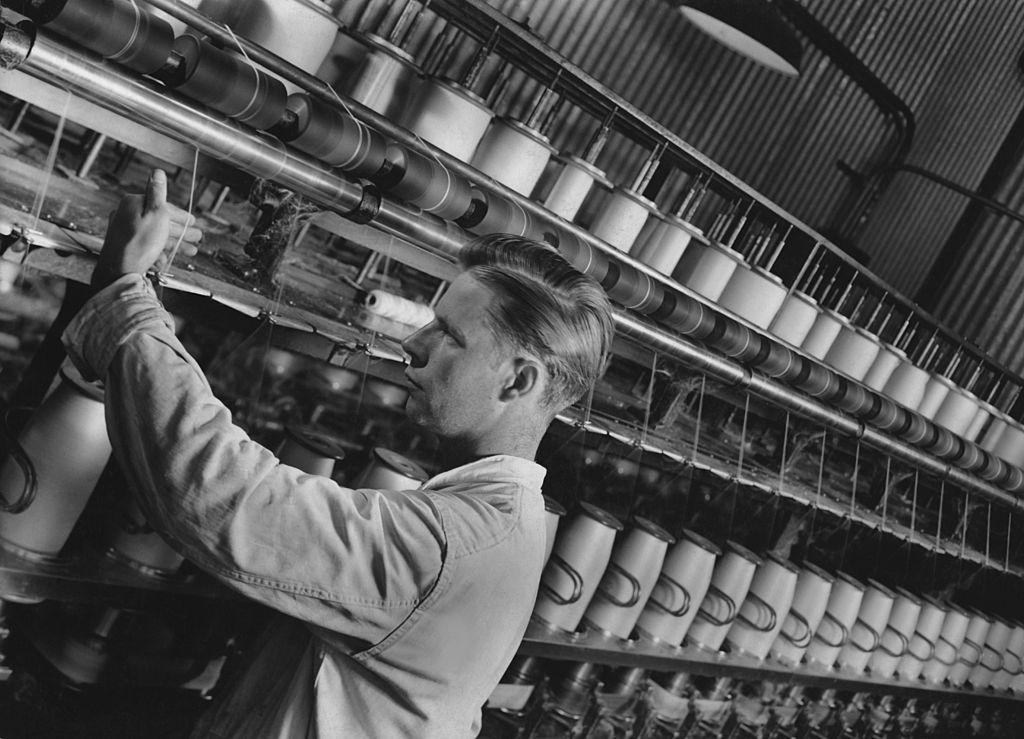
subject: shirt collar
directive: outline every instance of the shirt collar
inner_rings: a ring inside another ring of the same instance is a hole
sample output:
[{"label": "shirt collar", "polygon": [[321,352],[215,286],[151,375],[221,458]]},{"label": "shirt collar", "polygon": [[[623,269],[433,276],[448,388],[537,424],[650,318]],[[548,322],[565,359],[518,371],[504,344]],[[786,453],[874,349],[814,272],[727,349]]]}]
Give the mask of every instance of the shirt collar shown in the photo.
[{"label": "shirt collar", "polygon": [[451,485],[477,482],[484,483],[505,482],[521,484],[539,490],[546,474],[546,469],[536,462],[519,457],[508,455],[494,455],[482,458],[441,473],[429,479],[422,485],[421,489],[437,490]]}]

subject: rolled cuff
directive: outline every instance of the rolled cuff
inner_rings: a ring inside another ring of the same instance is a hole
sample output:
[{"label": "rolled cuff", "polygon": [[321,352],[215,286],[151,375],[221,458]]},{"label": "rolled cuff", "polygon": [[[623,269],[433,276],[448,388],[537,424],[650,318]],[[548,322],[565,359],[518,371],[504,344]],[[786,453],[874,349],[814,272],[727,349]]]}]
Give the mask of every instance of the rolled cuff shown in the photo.
[{"label": "rolled cuff", "polygon": [[148,280],[139,273],[123,276],[92,297],[82,308],[65,330],[62,339],[70,359],[86,380],[103,380],[113,359],[120,348],[136,333],[173,336],[174,326],[172,319],[161,304]]}]

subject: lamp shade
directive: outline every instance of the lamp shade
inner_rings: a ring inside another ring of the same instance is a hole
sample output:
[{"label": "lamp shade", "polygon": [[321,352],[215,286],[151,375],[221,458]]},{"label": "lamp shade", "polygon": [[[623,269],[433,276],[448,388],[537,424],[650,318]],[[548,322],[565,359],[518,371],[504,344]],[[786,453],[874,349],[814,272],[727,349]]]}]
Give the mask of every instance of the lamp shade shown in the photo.
[{"label": "lamp shade", "polygon": [[683,0],[679,5],[680,11],[689,21],[724,45],[745,56],[772,69],[791,76],[798,76],[802,47],[795,31],[783,17],[770,0]]}]

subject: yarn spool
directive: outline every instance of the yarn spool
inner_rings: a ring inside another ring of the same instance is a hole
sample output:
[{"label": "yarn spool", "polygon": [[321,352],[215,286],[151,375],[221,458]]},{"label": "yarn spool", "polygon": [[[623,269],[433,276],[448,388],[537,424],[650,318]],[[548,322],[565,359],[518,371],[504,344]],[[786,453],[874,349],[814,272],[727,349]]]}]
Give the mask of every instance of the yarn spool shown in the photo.
[{"label": "yarn spool", "polygon": [[374,289],[368,293],[364,301],[364,305],[368,312],[411,326],[418,328],[434,321],[434,311],[429,306],[406,299],[379,289]]},{"label": "yarn spool", "polygon": [[933,420],[937,424],[946,428],[956,435],[965,436],[968,428],[979,410],[981,401],[972,393],[958,386],[954,385],[946,396],[936,413]]},{"label": "yarn spool", "polygon": [[860,381],[866,376],[879,352],[880,345],[876,337],[859,327],[846,323],[831,344],[823,359],[825,363],[854,380]]},{"label": "yarn spool", "polygon": [[920,675],[925,663],[934,656],[937,641],[948,611],[947,607],[933,598],[926,596],[922,598],[922,609],[913,633],[910,637],[906,652],[901,659],[897,669],[900,678],[909,681],[916,681]]},{"label": "yarn spool", "polygon": [[983,433],[979,442],[979,446],[990,453],[994,454],[994,448],[999,439],[1009,426],[1015,422],[1006,414],[996,408],[992,415],[992,420]]},{"label": "yarn spool", "polygon": [[639,235],[649,217],[658,215],[657,207],[654,202],[631,189],[615,186],[611,191],[590,228],[593,235],[622,251],[628,252]]},{"label": "yarn spool", "polygon": [[666,554],[659,578],[637,622],[637,630],[641,637],[652,641],[665,643],[673,647],[679,646],[693,621],[710,585],[717,557],[721,555],[721,549],[705,538],[689,530],[684,530],[681,538]]},{"label": "yarn spool", "polygon": [[714,243],[706,244],[691,243],[683,254],[674,273],[674,277],[680,282],[709,300],[717,302],[733,273],[743,261],[739,254],[728,248]]},{"label": "yarn spool", "polygon": [[970,616],[965,610],[951,605],[947,613],[937,639],[934,653],[932,657],[924,666],[921,674],[925,681],[934,684],[940,684],[945,680],[951,669],[957,662],[958,655],[963,646],[970,622]]},{"label": "yarn spool", "polygon": [[610,188],[606,174],[592,164],[573,154],[561,154],[552,158],[562,165],[549,191],[542,202],[549,211],[569,221],[573,220],[596,182]]},{"label": "yarn spool", "polygon": [[529,196],[543,173],[546,165],[555,150],[550,144],[548,138],[533,128],[515,119],[501,117],[493,119],[476,149],[471,161],[472,166],[521,195]]},{"label": "yarn spool", "polygon": [[831,574],[811,563],[804,563],[799,573],[791,607],[771,648],[771,653],[774,658],[786,665],[795,666],[800,663],[826,610],[830,593],[835,579]]},{"label": "yarn spool", "polygon": [[[68,538],[112,453],[104,416],[103,392],[97,383],[87,383],[69,362],[60,371],[60,380],[32,416],[18,437],[18,443],[25,454],[34,475],[34,495],[27,507],[17,513],[0,512],[0,545],[28,559],[49,560],[57,557]],[[0,490],[8,504],[18,498],[20,492],[30,488],[32,481],[10,455],[0,467]]]},{"label": "yarn spool", "polygon": [[493,113],[479,96],[461,85],[450,80],[428,77],[421,83],[404,116],[404,125],[413,133],[447,153],[465,162],[470,161],[491,120]]},{"label": "yarn spool", "polygon": [[998,410],[990,403],[979,398],[977,411],[971,421],[963,435],[965,439],[976,443],[980,440],[982,433],[990,419],[994,419],[998,415]]},{"label": "yarn spool", "polygon": [[1005,691],[1009,689],[1011,684],[1022,672],[1024,665],[1024,625],[1015,622],[1006,647],[1003,652],[1002,666],[992,679],[990,685],[994,691]]},{"label": "yarn spool", "polygon": [[166,64],[171,52],[174,34],[169,23],[153,14],[151,9],[142,7],[134,0],[70,0],[65,2],[53,20],[43,21],[47,28],[109,59],[143,74],[151,74]]},{"label": "yarn spool", "polygon": [[922,400],[916,409],[919,413],[932,421],[948,394],[952,391],[954,384],[943,375],[933,374],[927,382]]},{"label": "yarn spool", "polygon": [[970,672],[967,679],[976,690],[983,690],[989,686],[996,675],[1002,668],[1004,664],[1004,653],[1012,635],[1013,627],[1001,618],[994,618],[991,626],[988,631],[981,655],[977,663]]},{"label": "yarn spool", "polygon": [[922,601],[918,596],[902,588],[895,588],[896,595],[888,621],[880,636],[878,648],[872,653],[868,663],[868,668],[873,675],[885,678],[891,677],[895,673],[900,661],[905,654],[922,609]]},{"label": "yarn spool", "polygon": [[374,180],[386,192],[446,219],[456,219],[467,213],[473,205],[473,191],[468,181],[456,175],[433,157],[389,142],[385,153],[389,168]]},{"label": "yarn spool", "polygon": [[893,371],[886,383],[882,392],[890,398],[910,410],[915,411],[923,400],[930,374],[912,363],[908,358],[901,357],[900,363]]},{"label": "yarn spool", "polygon": [[308,474],[329,477],[333,475],[336,463],[345,459],[345,451],[334,437],[306,427],[288,426],[285,431],[285,437],[278,450],[277,455],[281,463],[299,469]]},{"label": "yarn spool", "polygon": [[757,568],[763,563],[762,558],[741,545],[730,541],[715,566],[711,583],[686,636],[686,642],[707,650],[717,651],[721,646],[746,597]]},{"label": "yarn spool", "polygon": [[633,525],[624,535],[616,546],[596,592],[583,617],[583,622],[588,628],[623,639],[628,638],[658,579],[668,547],[674,542],[674,538],[661,527],[642,517],[636,517]]},{"label": "yarn spool", "polygon": [[1006,425],[993,443],[991,452],[1009,464],[1019,467],[1024,466],[1024,428],[1015,420],[1007,417]]},{"label": "yarn spool", "polygon": [[906,361],[906,355],[900,350],[887,344],[880,343],[879,351],[872,364],[862,381],[865,385],[877,392],[881,392],[892,374],[902,361]]},{"label": "yarn spool", "polygon": [[184,561],[184,557],[179,554],[155,531],[149,526],[141,510],[132,498],[124,495],[107,534],[106,547],[106,554],[142,573],[154,577],[170,577],[177,573]]},{"label": "yarn spool", "polygon": [[560,521],[565,516],[567,512],[564,506],[549,496],[544,495],[546,537],[545,538],[545,554],[544,561],[546,565],[554,546]]},{"label": "yarn spool", "polygon": [[604,510],[587,503],[581,503],[579,511],[563,529],[556,540],[554,549],[544,570],[533,615],[534,620],[552,629],[571,633],[577,628],[595,593],[610,559],[616,534],[624,527],[619,520]]},{"label": "yarn spool", "polygon": [[807,661],[815,663],[827,669],[831,669],[847,641],[860,609],[866,588],[861,582],[844,572],[838,572],[829,595],[827,607],[806,654]]},{"label": "yarn spool", "polygon": [[[233,28],[235,33],[261,46],[309,74],[315,75],[330,51],[342,25],[330,12],[330,6],[320,0],[247,0]],[[283,81],[288,93],[298,92],[300,88],[292,83]]]},{"label": "yarn spool", "polygon": [[816,321],[819,311],[817,302],[813,298],[798,290],[793,290],[786,297],[767,329],[780,340],[794,347],[800,347]]},{"label": "yarn spool", "polygon": [[951,667],[947,677],[949,684],[954,687],[960,687],[965,683],[970,673],[980,660],[982,656],[988,632],[993,622],[987,615],[974,609],[969,609],[970,619],[964,639],[963,644],[959,650],[956,663]]},{"label": "yarn spool", "polygon": [[372,450],[370,462],[357,477],[352,487],[356,489],[367,489],[401,491],[418,489],[428,478],[426,471],[418,465],[400,454],[381,447],[376,447]]},{"label": "yarn spool", "polygon": [[327,163],[359,176],[372,177],[384,167],[387,150],[387,142],[379,133],[346,114],[305,93],[296,93],[288,96],[286,106],[295,116],[294,124],[281,132],[280,138],[290,145]]},{"label": "yarn spool", "polygon": [[757,570],[735,620],[726,635],[726,641],[733,651],[747,654],[759,660],[766,658],[773,643],[780,632],[793,602],[798,579],[799,569],[787,560],[770,552]]},{"label": "yarn spool", "polygon": [[640,237],[631,252],[639,261],[666,275],[672,274],[689,243],[695,237],[699,239],[703,237],[703,231],[675,215],[661,215],[654,223],[653,227]]},{"label": "yarn spool", "polygon": [[269,76],[238,55],[220,49],[189,33],[174,39],[174,49],[181,57],[183,62],[179,71],[168,83],[193,99],[257,129],[267,129],[279,122],[285,111],[287,96],[285,88],[279,80]]},{"label": "yarn spool", "polygon": [[824,360],[830,348],[844,327],[850,325],[848,319],[830,308],[819,307],[819,312],[811,329],[801,345],[801,349],[807,354],[819,360]]},{"label": "yarn spool", "polygon": [[[362,45],[364,51],[356,67],[348,71],[334,80],[334,87],[343,94],[384,116],[393,119],[400,119],[408,100],[414,96],[419,72],[410,54],[383,38],[374,34],[352,34],[352,38]],[[341,39],[346,34],[338,34]]]},{"label": "yarn spool", "polygon": [[863,673],[873,653],[879,646],[882,634],[887,626],[896,597],[896,593],[875,580],[869,579],[856,619],[850,630],[850,637],[837,658],[837,662],[841,670],[855,674]]},{"label": "yarn spool", "polygon": [[744,319],[758,328],[767,329],[787,297],[787,289],[777,276],[759,267],[750,267],[745,264],[738,264],[717,301],[718,305]]}]

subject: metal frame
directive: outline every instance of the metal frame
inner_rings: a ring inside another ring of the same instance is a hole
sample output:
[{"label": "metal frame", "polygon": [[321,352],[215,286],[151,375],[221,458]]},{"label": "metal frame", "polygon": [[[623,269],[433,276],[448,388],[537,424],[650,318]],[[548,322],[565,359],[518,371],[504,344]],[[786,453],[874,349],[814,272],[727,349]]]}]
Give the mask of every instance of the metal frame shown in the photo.
[{"label": "metal frame", "polygon": [[[376,195],[373,188],[350,180],[313,159],[290,150],[276,140],[196,107],[171,91],[129,74],[87,53],[70,49],[41,32],[27,56],[11,64],[31,75],[59,85],[95,103],[150,126],[255,175],[270,178],[305,195],[327,209],[344,216],[361,207],[366,197],[377,199],[374,226],[451,260],[472,236],[454,224],[390,198]],[[882,452],[935,473],[1014,511],[1024,509],[1024,500],[1012,494],[1024,489],[1024,472],[992,458],[974,446],[961,441],[961,449],[974,450],[974,459],[993,463],[984,465],[1003,486],[999,487],[909,443],[871,427],[839,410],[683,337],[671,333],[625,310],[615,311],[616,328],[662,355],[702,370],[727,383],[741,386],[773,403],[857,437]],[[784,351],[789,351],[695,300],[701,313]],[[850,382],[804,356],[803,361],[817,368],[822,381],[846,388]],[[27,49],[21,32],[7,25],[0,44]],[[909,414],[931,443],[944,432],[915,414]],[[612,254],[627,267],[632,266],[628,257]],[[616,250],[598,242],[604,252]]]}]

